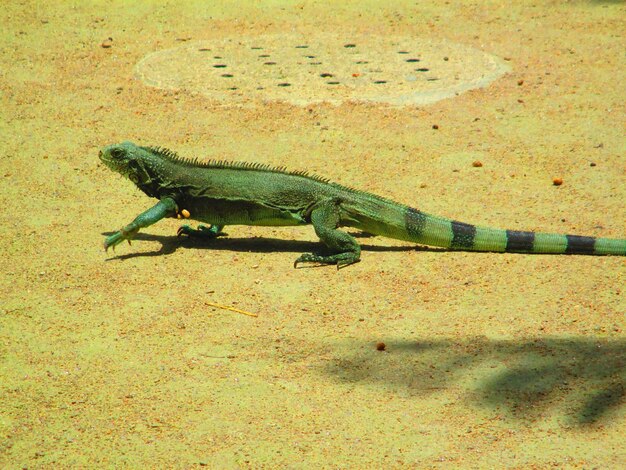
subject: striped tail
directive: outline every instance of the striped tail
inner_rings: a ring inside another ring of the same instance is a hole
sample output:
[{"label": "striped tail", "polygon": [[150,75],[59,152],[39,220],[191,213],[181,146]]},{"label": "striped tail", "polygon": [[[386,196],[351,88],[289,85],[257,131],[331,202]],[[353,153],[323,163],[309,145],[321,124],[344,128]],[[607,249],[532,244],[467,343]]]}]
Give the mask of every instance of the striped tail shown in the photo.
[{"label": "striped tail", "polygon": [[[418,210],[403,206],[406,235],[403,239],[417,243],[448,248],[454,250],[556,254],[609,255],[626,255],[626,239],[612,239],[573,235],[551,234],[547,233],[496,229],[477,226],[427,214]],[[388,234],[394,238],[399,237]]]}]

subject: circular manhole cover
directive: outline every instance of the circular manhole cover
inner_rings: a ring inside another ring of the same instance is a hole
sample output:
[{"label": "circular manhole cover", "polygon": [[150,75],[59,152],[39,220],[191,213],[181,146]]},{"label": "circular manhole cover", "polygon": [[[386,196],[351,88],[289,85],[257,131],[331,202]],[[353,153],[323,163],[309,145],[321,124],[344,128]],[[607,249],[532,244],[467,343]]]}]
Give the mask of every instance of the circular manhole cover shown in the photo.
[{"label": "circular manhole cover", "polygon": [[147,84],[160,88],[197,92],[216,100],[235,104],[258,100],[283,101],[298,105],[321,102],[340,103],[346,101],[376,102],[403,105],[425,104],[447,98],[468,90],[486,86],[508,70],[507,65],[498,58],[471,47],[446,41],[401,37],[364,36],[352,37],[348,40],[327,34],[307,38],[295,35],[283,34],[196,42],[152,53],[143,58],[136,66],[137,76]]}]

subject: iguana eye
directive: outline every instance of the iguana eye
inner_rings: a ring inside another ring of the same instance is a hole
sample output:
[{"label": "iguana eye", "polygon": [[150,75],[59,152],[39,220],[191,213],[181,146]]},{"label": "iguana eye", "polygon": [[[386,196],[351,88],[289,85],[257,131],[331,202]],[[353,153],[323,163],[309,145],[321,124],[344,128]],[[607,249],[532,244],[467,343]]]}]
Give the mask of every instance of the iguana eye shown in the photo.
[{"label": "iguana eye", "polygon": [[119,158],[123,157],[124,153],[125,152],[121,149],[117,148],[111,150],[111,156],[114,158]]}]

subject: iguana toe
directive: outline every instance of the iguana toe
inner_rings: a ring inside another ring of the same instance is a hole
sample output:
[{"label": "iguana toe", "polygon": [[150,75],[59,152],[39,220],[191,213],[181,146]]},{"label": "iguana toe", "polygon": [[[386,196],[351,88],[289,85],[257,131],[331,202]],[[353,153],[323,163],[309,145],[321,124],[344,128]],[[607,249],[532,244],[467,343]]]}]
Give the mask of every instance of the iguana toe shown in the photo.
[{"label": "iguana toe", "polygon": [[181,225],[177,230],[177,236],[179,237],[183,235],[183,234],[187,235],[191,234],[189,232],[195,230],[188,225]]},{"label": "iguana toe", "polygon": [[222,235],[221,232],[223,226],[215,225],[208,226],[202,225],[198,225],[198,229],[194,229],[188,225],[183,225],[177,230],[177,234],[179,237],[184,234],[190,236],[195,237],[212,239]]},{"label": "iguana toe", "polygon": [[303,254],[295,260],[294,265],[296,269],[299,263],[316,263],[322,265],[337,265],[337,269],[359,262],[360,258],[354,253],[350,252],[346,252],[327,256],[308,253]]},{"label": "iguana toe", "polygon": [[109,236],[105,239],[104,246],[106,252],[110,246],[113,249],[124,240],[126,240],[130,246],[131,244],[131,240],[136,234],[138,230],[127,230],[123,229]]}]

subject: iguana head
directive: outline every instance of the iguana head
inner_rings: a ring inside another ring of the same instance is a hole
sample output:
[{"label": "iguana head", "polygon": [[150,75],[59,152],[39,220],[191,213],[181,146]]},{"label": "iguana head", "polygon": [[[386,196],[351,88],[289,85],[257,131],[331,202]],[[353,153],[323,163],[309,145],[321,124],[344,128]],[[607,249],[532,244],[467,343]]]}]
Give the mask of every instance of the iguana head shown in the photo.
[{"label": "iguana head", "polygon": [[125,142],[118,144],[114,144],[104,147],[99,153],[99,157],[102,162],[113,171],[117,172],[126,177],[139,186],[150,184],[153,180],[154,176],[154,167],[159,165],[158,160],[150,150],[143,147],[138,146],[131,142]]}]

